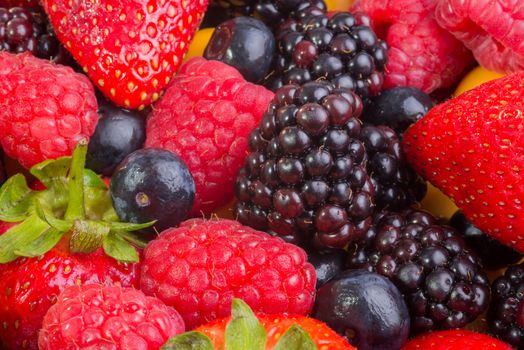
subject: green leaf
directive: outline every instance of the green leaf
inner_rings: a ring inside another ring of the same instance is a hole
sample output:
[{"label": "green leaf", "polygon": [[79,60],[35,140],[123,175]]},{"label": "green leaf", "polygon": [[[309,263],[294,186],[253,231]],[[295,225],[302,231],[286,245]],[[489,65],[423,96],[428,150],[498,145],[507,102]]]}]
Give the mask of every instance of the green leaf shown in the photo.
[{"label": "green leaf", "polygon": [[265,330],[247,304],[239,299],[233,299],[232,304],[232,319],[228,324],[225,333],[225,348],[228,350],[264,350],[266,342],[267,335]]},{"label": "green leaf", "polygon": [[47,160],[35,165],[30,169],[30,173],[43,183],[47,188],[55,187],[58,183],[61,186],[66,186],[67,175],[70,168],[71,162],[71,157],[63,157],[53,160]]},{"label": "green leaf", "polygon": [[7,263],[13,261],[18,257],[15,252],[21,248],[30,244],[47,230],[49,229],[49,225],[43,221],[36,215],[31,215],[22,222],[12,227],[0,236],[0,263]]},{"label": "green leaf", "polygon": [[50,210],[41,205],[39,201],[35,199],[35,211],[39,218],[49,224],[49,226],[55,229],[60,232],[66,232],[71,230],[74,223],[63,220],[56,218]]},{"label": "green leaf", "polygon": [[149,241],[138,235],[131,232],[121,231],[113,231],[116,233],[128,242],[132,244],[133,246],[144,249],[147,245]]},{"label": "green leaf", "polygon": [[152,226],[156,221],[152,221],[150,222],[138,224],[133,223],[113,222],[110,223],[111,230],[120,231],[136,231],[147,228]]},{"label": "green leaf", "polygon": [[73,229],[70,242],[70,248],[72,252],[87,253],[93,252],[101,246],[104,239],[110,232],[109,226],[105,223],[86,220],[74,220]]},{"label": "green leaf", "polygon": [[84,169],[87,151],[87,139],[81,139],[73,152],[70,169],[68,176],[68,186],[69,202],[64,216],[65,220],[81,220],[85,218],[84,201]]},{"label": "green leaf", "polygon": [[214,350],[213,345],[209,337],[202,333],[193,331],[181,334],[171,338],[159,349],[162,350]]},{"label": "green leaf", "polygon": [[103,248],[105,253],[110,256],[119,261],[128,262],[139,262],[139,256],[136,250],[132,245],[119,235],[115,232],[111,232],[103,239]]},{"label": "green leaf", "polygon": [[284,334],[280,339],[274,349],[275,350],[317,350],[317,347],[309,335],[303,328],[296,324],[290,327]]},{"label": "green leaf", "polygon": [[84,169],[84,186],[87,188],[95,188],[105,190],[109,189],[108,188],[107,186],[100,176],[93,171],[89,169]]},{"label": "green leaf", "polygon": [[54,228],[50,228],[47,230],[36,239],[27,245],[19,248],[15,250],[15,254],[19,256],[28,257],[35,257],[40,256],[44,254],[53,248],[61,239],[65,232],[58,230]]},{"label": "green leaf", "polygon": [[18,222],[24,220],[29,214],[29,209],[32,203],[33,192],[27,185],[25,177],[21,174],[16,174],[7,180],[0,189],[0,220],[10,222]]}]

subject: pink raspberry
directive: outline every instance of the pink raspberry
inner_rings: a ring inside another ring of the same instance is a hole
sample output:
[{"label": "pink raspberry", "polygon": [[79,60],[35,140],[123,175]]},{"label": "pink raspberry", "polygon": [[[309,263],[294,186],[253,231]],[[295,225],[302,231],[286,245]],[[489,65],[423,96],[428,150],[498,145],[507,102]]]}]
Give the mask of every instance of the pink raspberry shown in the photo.
[{"label": "pink raspberry", "polygon": [[509,73],[524,70],[524,2],[516,0],[511,1],[503,0],[438,0],[436,11],[436,19],[441,26],[450,32],[472,50],[475,57],[480,64],[488,69],[504,73]]},{"label": "pink raspberry", "polygon": [[196,186],[196,196],[192,214],[197,215],[202,211],[207,213],[229,202],[233,197],[233,186],[236,175],[248,153],[247,137],[259,122],[274,94],[260,86],[246,82],[237,70],[221,62],[207,60],[201,57],[194,57],[182,67],[163,97],[154,107],[148,119],[147,126],[146,147],[164,148],[177,154],[185,161],[194,178]]},{"label": "pink raspberry", "polygon": [[66,289],[60,294],[56,303],[48,311],[44,319],[38,342],[39,350],[76,349],[101,349],[122,350],[126,349],[147,350],[157,350],[171,337],[183,332],[185,328],[183,320],[176,310],[166,305],[157,298],[147,296],[139,290],[114,286],[109,287],[97,284],[79,286],[73,286]]},{"label": "pink raspberry", "polygon": [[156,296],[179,311],[189,330],[212,320],[230,315],[232,297],[242,298],[255,312],[271,314],[288,313],[305,315],[311,310],[314,301],[316,276],[314,267],[307,260],[307,256],[301,248],[231,220],[214,220],[192,219],[181,224],[179,228],[173,228],[162,232],[158,238],[149,243],[145,250],[140,283],[141,289],[147,294]]},{"label": "pink raspberry", "polygon": [[461,75],[473,62],[472,56],[462,43],[437,24],[434,15],[434,11],[438,0],[359,0],[353,6],[354,10],[366,12],[371,18],[377,34],[385,39],[390,48],[384,84],[385,89],[397,86],[413,86],[430,93],[440,88],[451,87]]},{"label": "pink raspberry", "polygon": [[7,155],[17,160],[26,168],[42,161],[70,155],[79,140],[84,138],[88,139],[93,133],[98,122],[97,105],[94,89],[86,75],[76,73],[69,67],[53,64],[46,60],[36,58],[28,53],[16,55],[0,51],[0,142]]}]

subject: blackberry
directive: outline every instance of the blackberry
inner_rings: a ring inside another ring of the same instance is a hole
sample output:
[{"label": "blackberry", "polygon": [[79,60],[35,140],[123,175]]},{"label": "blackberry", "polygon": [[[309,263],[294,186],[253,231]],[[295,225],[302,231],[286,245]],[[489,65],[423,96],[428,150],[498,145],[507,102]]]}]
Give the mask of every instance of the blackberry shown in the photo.
[{"label": "blackberry", "polygon": [[346,12],[340,12],[329,18],[327,14],[317,8],[310,7],[299,12],[280,26],[276,34],[277,44],[277,54],[272,72],[267,78],[265,84],[268,88],[274,90],[283,85],[292,83],[301,84],[305,82],[317,80],[327,80],[332,82],[336,87],[347,88],[354,91],[366,101],[380,92],[383,81],[383,73],[387,58],[387,44],[378,38],[370,26],[370,19],[362,14],[353,14]]},{"label": "blackberry", "polygon": [[505,341],[517,349],[524,350],[524,262],[519,265],[509,266],[504,275],[498,278],[493,282],[492,289],[492,293],[493,297],[487,317],[489,327],[492,334]]},{"label": "blackberry", "polygon": [[0,51],[8,51],[14,53],[19,53],[28,51],[39,58],[48,59],[53,59],[63,54],[61,46],[53,31],[45,14],[42,9],[29,9],[18,7],[6,8],[0,7]]},{"label": "blackberry", "polygon": [[409,208],[399,212],[383,212],[375,214],[373,226],[366,233],[364,239],[348,247],[347,267],[353,269],[366,269],[388,277],[399,289],[403,294],[410,311],[412,332],[417,333],[437,329],[448,329],[461,328],[479,316],[488,307],[490,291],[488,278],[482,270],[478,258],[466,247],[465,243],[453,228],[436,224],[436,219],[429,213]]},{"label": "blackberry", "polygon": [[238,220],[245,224],[281,237],[297,244],[314,243],[317,248],[344,248],[349,241],[357,239],[369,229],[375,208],[403,207],[422,198],[425,192],[425,182],[406,166],[396,133],[387,127],[364,124],[358,119],[362,110],[362,100],[348,89],[336,89],[332,84],[324,82],[310,82],[301,86],[287,85],[278,90],[259,126],[249,136],[250,153],[238,175],[235,188],[236,195],[239,200],[236,209]]}]

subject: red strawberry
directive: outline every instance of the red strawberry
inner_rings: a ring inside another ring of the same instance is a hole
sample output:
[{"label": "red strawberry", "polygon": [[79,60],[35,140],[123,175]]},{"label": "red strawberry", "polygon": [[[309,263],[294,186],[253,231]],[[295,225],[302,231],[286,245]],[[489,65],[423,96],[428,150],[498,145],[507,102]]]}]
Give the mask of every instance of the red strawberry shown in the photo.
[{"label": "red strawberry", "polygon": [[169,338],[184,331],[184,322],[176,310],[167,306],[157,298],[145,296],[141,291],[131,288],[124,288],[117,286],[108,287],[98,284],[92,284],[85,286],[73,286],[66,289],[60,295],[56,304],[51,307],[45,316],[42,329],[39,336],[39,350],[73,349],[156,350]]},{"label": "red strawberry", "polygon": [[5,52],[0,52],[0,142],[7,155],[17,160],[26,168],[48,159],[53,159],[63,156],[71,155],[73,149],[79,140],[87,138],[93,134],[98,121],[97,104],[93,87],[85,75],[76,73],[69,67],[53,64],[46,60],[36,58],[28,53],[16,55]]},{"label": "red strawberry", "polygon": [[37,337],[44,315],[56,300],[61,291],[68,286],[90,283],[117,284],[124,286],[137,286],[139,266],[137,250],[126,241],[132,239],[126,232],[144,226],[112,222],[110,218],[115,217],[106,185],[96,174],[83,168],[87,146],[83,140],[74,152],[73,159],[63,158],[38,164],[31,169],[31,173],[46,187],[41,190],[33,190],[28,187],[23,176],[19,174],[9,178],[0,190],[0,239],[0,319],[0,344],[6,349],[37,349]]},{"label": "red strawberry", "polygon": [[[247,304],[238,299],[234,299],[232,305],[232,316],[209,323],[197,328],[194,332],[183,334],[170,340],[161,350],[175,350],[180,341],[191,341],[195,343],[197,339],[208,339],[213,349],[228,349],[233,339],[233,335],[253,346],[248,349],[275,349],[278,345],[280,349],[308,349],[351,350],[355,349],[346,339],[339,335],[325,324],[315,319],[299,315],[261,315],[255,316]],[[289,333],[294,334],[294,339],[289,339]],[[257,343],[259,346],[252,345]]]},{"label": "red strawberry", "polygon": [[524,226],[524,187],[522,183],[522,174],[524,170],[524,71],[490,82],[435,107],[422,119],[409,128],[404,135],[404,149],[412,166],[428,180],[453,199],[475,226],[497,239],[519,251],[524,252],[524,236],[521,231]]},{"label": "red strawberry", "polygon": [[486,335],[466,330],[451,330],[447,331],[443,331],[427,333],[419,336],[407,343],[401,350],[483,350],[512,350],[513,348],[509,345],[501,341]]},{"label": "red strawberry", "polygon": [[42,3],[56,32],[57,36],[101,91],[116,104],[128,108],[140,108],[156,101],[178,68],[207,7],[207,0],[151,0],[147,1],[135,0],[99,0],[95,1],[85,0],[68,1],[56,0],[43,0]]}]

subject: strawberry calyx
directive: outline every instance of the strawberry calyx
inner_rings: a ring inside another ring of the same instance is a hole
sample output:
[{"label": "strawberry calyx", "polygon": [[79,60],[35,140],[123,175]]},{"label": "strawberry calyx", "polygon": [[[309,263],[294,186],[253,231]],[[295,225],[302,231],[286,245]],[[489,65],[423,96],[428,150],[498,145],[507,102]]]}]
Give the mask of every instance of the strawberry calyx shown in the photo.
[{"label": "strawberry calyx", "polygon": [[[226,327],[225,334],[225,349],[230,350],[242,350],[246,349],[255,350],[266,350],[267,333],[265,329],[247,304],[239,298],[232,301],[231,318]],[[197,331],[191,331],[176,336],[169,339],[167,343],[162,346],[160,350],[220,350],[214,348],[213,343],[207,335]],[[294,349],[311,350],[317,350],[317,346],[307,332],[296,323],[286,330],[273,349],[276,350],[290,350]]]},{"label": "strawberry calyx", "polygon": [[95,172],[84,168],[87,151],[87,140],[83,139],[77,145],[71,157],[62,157],[55,160],[47,160],[32,167],[29,172],[46,187],[42,190],[31,190],[23,174],[17,174],[9,178],[0,189],[0,221],[18,223],[0,236],[0,263],[8,263],[20,257],[38,257],[49,251],[60,242],[66,242],[71,253],[90,253],[102,247],[106,254],[122,262],[139,262],[139,257],[136,247],[144,247],[145,243],[131,233],[151,226],[153,222],[138,224],[120,222],[113,208],[107,185]]}]

